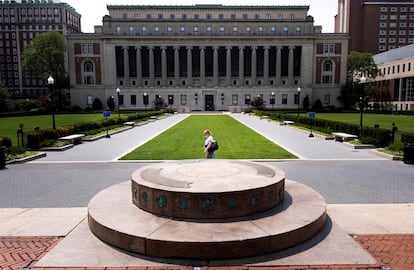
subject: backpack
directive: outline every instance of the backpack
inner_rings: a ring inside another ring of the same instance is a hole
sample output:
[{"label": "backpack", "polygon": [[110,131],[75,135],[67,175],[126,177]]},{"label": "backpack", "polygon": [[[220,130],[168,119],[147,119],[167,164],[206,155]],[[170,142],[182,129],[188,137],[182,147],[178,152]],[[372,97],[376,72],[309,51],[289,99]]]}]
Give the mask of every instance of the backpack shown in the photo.
[{"label": "backpack", "polygon": [[212,144],[209,150],[211,151],[209,152],[212,152],[218,150],[219,148],[217,141],[213,141],[215,142],[212,142]]}]

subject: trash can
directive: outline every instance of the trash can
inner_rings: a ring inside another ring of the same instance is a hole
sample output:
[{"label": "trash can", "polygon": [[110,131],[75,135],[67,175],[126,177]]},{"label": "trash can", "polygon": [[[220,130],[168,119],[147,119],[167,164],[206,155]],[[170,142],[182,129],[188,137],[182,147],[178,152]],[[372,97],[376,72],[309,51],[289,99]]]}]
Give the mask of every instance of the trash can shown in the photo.
[{"label": "trash can", "polygon": [[410,164],[414,164],[414,144],[409,144],[404,147],[404,155],[403,159],[404,163]]},{"label": "trash can", "polygon": [[0,146],[0,169],[3,168],[5,168],[6,164],[6,160],[5,151],[6,147],[2,146]]}]

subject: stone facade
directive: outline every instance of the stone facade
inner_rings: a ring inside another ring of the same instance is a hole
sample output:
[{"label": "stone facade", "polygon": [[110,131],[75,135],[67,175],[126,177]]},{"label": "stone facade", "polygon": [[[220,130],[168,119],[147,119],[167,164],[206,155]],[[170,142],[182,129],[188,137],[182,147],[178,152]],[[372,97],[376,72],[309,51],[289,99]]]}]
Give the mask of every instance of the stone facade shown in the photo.
[{"label": "stone facade", "polygon": [[[341,85],[346,81],[346,60],[348,49],[348,38],[346,34],[322,34],[320,27],[314,25],[313,17],[307,15],[309,6],[233,6],[211,5],[177,6],[116,6],[108,5],[109,15],[103,17],[103,25],[95,27],[95,34],[68,34],[68,54],[72,104],[83,108],[91,106],[96,97],[106,106],[108,99],[112,99],[123,109],[138,109],[151,108],[156,97],[162,97],[168,106],[179,111],[227,110],[231,108],[244,109],[249,108],[249,101],[258,96],[263,98],[267,108],[296,108],[302,105],[306,95],[312,105],[318,98],[324,106],[340,106],[337,100]],[[120,89],[118,101],[117,87]]]}]

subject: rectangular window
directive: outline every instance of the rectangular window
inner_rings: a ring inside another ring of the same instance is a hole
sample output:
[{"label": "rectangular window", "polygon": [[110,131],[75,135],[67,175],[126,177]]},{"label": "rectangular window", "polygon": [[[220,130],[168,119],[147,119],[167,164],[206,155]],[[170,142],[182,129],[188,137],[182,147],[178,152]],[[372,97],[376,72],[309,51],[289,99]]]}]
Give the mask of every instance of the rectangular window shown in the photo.
[{"label": "rectangular window", "polygon": [[117,36],[121,35],[121,27],[120,26],[116,26],[116,34]]},{"label": "rectangular window", "polygon": [[167,26],[167,35],[171,36],[172,34],[173,36],[173,30],[172,26]]},{"label": "rectangular window", "polygon": [[147,27],[146,26],[142,26],[141,29],[141,35],[146,36],[147,34]]},{"label": "rectangular window", "polygon": [[245,31],[245,35],[251,35],[251,26],[246,26]]},{"label": "rectangular window", "polygon": [[133,26],[129,26],[128,29],[128,35],[131,36],[135,35],[135,30]]},{"label": "rectangular window", "polygon": [[163,14],[158,14],[158,19],[161,20],[163,19]]},{"label": "rectangular window", "polygon": [[168,95],[168,105],[173,105],[174,103],[174,96],[172,95]]},{"label": "rectangular window", "polygon": [[250,96],[251,95],[247,94],[245,96],[245,104],[248,105],[250,104]]},{"label": "rectangular window", "polygon": [[232,97],[232,105],[238,105],[238,95],[237,94],[233,94]]},{"label": "rectangular window", "polygon": [[270,33],[273,37],[274,36],[277,34],[276,30],[276,26],[271,26]]},{"label": "rectangular window", "polygon": [[288,35],[289,33],[289,31],[288,28],[289,30],[288,26],[284,26],[283,29],[283,33],[284,35]]},{"label": "rectangular window", "polygon": [[231,16],[231,20],[235,20],[236,19],[236,15],[235,14],[231,14],[230,18]]},{"label": "rectangular window", "polygon": [[333,54],[335,51],[335,45],[333,44],[324,44],[324,54]]},{"label": "rectangular window", "polygon": [[322,80],[323,82],[321,83],[326,84],[332,84],[332,75],[323,75]]},{"label": "rectangular window", "polygon": [[131,105],[136,105],[137,104],[137,100],[136,95],[131,95],[130,98],[131,98],[130,102],[131,100]]},{"label": "rectangular window", "polygon": [[238,35],[238,27],[237,26],[233,26],[232,30],[233,28],[232,33],[234,35]]},{"label": "rectangular window", "polygon": [[198,26],[194,26],[193,29],[193,35],[199,35],[199,30]]},{"label": "rectangular window", "polygon": [[119,95],[119,105],[124,105],[124,95]]},{"label": "rectangular window", "polygon": [[180,26],[180,35],[185,35],[185,26]]},{"label": "rectangular window", "polygon": [[258,29],[258,35],[262,36],[263,34],[264,36],[264,27],[263,26],[259,26]]},{"label": "rectangular window", "polygon": [[208,35],[212,35],[212,27],[211,26],[207,26],[206,29],[206,34]]},{"label": "rectangular window", "polygon": [[187,96],[185,95],[181,95],[180,97],[181,101],[181,105],[186,105],[187,101]]},{"label": "rectangular window", "polygon": [[175,14],[170,14],[170,18],[171,20],[175,20]]},{"label": "rectangular window", "polygon": [[154,35],[159,36],[160,34],[160,27],[158,26],[154,26]]},{"label": "rectangular window", "polygon": [[330,104],[330,98],[331,98],[330,94],[325,94],[324,97],[324,104]]},{"label": "rectangular window", "polygon": [[199,14],[194,14],[194,19],[197,20],[199,19]]},{"label": "rectangular window", "polygon": [[266,14],[266,19],[269,20],[271,19],[271,14]]},{"label": "rectangular window", "polygon": [[86,102],[87,106],[92,106],[93,104],[93,97],[89,95],[87,96],[86,97]]},{"label": "rectangular window", "polygon": [[288,102],[288,94],[282,94],[282,104],[287,104]]},{"label": "rectangular window", "polygon": [[220,35],[225,35],[225,27],[224,26],[220,26],[219,31]]},{"label": "rectangular window", "polygon": [[301,26],[296,26],[296,34],[297,36],[301,35]]}]

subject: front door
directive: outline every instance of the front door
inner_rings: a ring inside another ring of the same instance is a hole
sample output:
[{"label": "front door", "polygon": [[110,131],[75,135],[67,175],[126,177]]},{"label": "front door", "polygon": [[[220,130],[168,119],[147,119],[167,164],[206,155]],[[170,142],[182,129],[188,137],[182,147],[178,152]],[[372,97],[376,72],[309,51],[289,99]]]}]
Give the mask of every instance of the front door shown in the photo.
[{"label": "front door", "polygon": [[214,105],[214,95],[205,95],[205,110],[208,111],[213,111],[215,110]]}]

